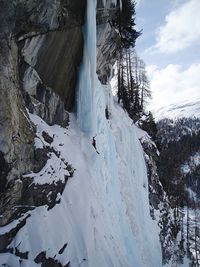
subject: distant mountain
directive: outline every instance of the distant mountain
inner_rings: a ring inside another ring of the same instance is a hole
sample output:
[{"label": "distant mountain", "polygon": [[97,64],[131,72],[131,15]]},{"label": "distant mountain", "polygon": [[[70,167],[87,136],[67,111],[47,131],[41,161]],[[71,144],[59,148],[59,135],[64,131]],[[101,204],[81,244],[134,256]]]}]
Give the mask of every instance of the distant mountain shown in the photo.
[{"label": "distant mountain", "polygon": [[200,98],[195,101],[185,101],[181,103],[177,104],[172,104],[168,106],[161,108],[156,111],[153,112],[155,117],[156,121],[160,120],[164,118],[170,118],[172,119],[184,117],[200,117]]},{"label": "distant mountain", "polygon": [[190,143],[194,140],[195,136],[200,136],[200,117],[179,117],[181,118],[172,119],[166,118],[162,119],[157,122],[157,140],[162,146],[166,147],[169,143],[173,142],[177,142],[182,139],[187,137],[191,139]]}]

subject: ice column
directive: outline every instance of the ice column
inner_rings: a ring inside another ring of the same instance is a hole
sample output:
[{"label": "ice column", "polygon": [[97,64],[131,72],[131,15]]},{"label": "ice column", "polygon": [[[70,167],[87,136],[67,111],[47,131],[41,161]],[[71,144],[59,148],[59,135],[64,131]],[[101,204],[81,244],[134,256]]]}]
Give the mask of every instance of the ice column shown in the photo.
[{"label": "ice column", "polygon": [[77,112],[78,122],[81,129],[86,135],[90,136],[94,136],[95,129],[95,125],[94,121],[95,117],[94,96],[95,84],[96,78],[96,0],[88,0],[87,3],[86,19],[84,29],[84,48],[83,61],[80,69],[78,89],[77,104]]}]

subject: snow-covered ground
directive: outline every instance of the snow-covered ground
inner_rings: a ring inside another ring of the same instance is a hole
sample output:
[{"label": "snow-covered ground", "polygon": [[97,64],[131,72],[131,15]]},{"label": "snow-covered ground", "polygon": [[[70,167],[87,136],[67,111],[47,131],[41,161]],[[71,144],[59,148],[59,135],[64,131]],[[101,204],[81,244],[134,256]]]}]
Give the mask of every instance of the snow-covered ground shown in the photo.
[{"label": "snow-covered ground", "polygon": [[[62,162],[69,162],[75,169],[75,174],[68,182],[61,198],[61,202],[50,210],[45,206],[37,208],[31,212],[26,224],[19,232],[9,247],[16,247],[23,252],[29,251],[29,260],[23,260],[23,265],[19,265],[19,258],[6,254],[0,257],[0,263],[6,263],[12,266],[38,266],[33,259],[42,251],[46,251],[46,256],[56,259],[63,264],[70,262],[72,267],[83,266],[98,267],[102,266],[109,267],[113,266],[134,267],[144,266],[149,267],[161,267],[161,253],[156,222],[152,220],[149,214],[148,185],[145,162],[142,148],[139,141],[141,134],[125,112],[117,103],[110,101],[111,120],[107,120],[104,114],[106,103],[105,93],[108,88],[104,88],[97,82],[98,111],[97,115],[98,123],[98,129],[96,137],[96,151],[92,144],[93,140],[80,130],[75,116],[71,115],[69,128],[65,129],[57,125],[49,126],[37,116],[30,114],[30,118],[37,128],[36,146],[41,148],[45,143],[41,134],[43,130],[55,139],[51,145],[60,155],[59,159],[52,154],[45,167],[37,174],[32,173],[29,177],[34,177],[34,183],[52,183],[64,179],[65,171]],[[66,243],[68,244],[63,254],[57,253]],[[49,173],[50,166],[54,166],[54,173]],[[0,231],[7,231],[3,227]]]},{"label": "snow-covered ground", "polygon": [[[37,127],[36,143],[38,147],[38,139],[44,144],[41,134],[43,130],[55,139],[51,145],[61,156],[55,160],[55,155],[50,157],[45,167],[37,174],[31,174],[35,183],[51,183],[63,179],[64,168],[62,164],[62,160],[71,164],[75,169],[75,174],[68,182],[61,198],[61,202],[50,210],[45,206],[37,208],[31,212],[26,224],[19,232],[9,247],[16,247],[23,252],[29,251],[29,261],[23,260],[23,265],[19,265],[19,259],[9,254],[0,257],[0,263],[6,263],[12,266],[39,266],[34,263],[34,258],[42,251],[46,251],[46,256],[59,260],[63,264],[67,264],[69,260],[72,267],[81,266],[98,267],[102,266],[109,267],[113,266],[134,267],[146,266],[151,267],[161,266],[161,253],[156,222],[151,219],[149,212],[148,190],[146,169],[142,149],[137,134],[139,132],[127,115],[117,103],[112,102],[112,119],[108,120],[104,117],[105,100],[102,86],[99,83],[99,106],[99,127],[96,139],[96,151],[92,143],[92,139],[80,131],[75,116],[71,115],[69,128],[65,129],[57,125],[49,126],[36,115],[30,115],[32,121]],[[57,165],[54,169],[55,173],[48,174],[47,167]],[[57,253],[66,243],[68,244],[63,254]]]}]

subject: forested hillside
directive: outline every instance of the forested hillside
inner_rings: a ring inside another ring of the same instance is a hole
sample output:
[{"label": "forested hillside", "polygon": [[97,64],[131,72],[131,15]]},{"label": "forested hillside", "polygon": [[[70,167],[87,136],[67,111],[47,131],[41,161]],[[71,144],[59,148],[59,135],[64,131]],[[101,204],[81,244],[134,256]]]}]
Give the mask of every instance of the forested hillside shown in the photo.
[{"label": "forested hillside", "polygon": [[157,138],[156,140],[160,153],[158,164],[158,173],[163,186],[170,200],[170,204],[173,209],[178,228],[181,234],[180,239],[180,260],[186,254],[190,256],[192,261],[192,266],[199,266],[200,236],[200,222],[199,224],[200,214],[199,210],[200,206],[200,119],[195,117],[187,118],[182,117],[178,119],[164,119],[157,122]]}]

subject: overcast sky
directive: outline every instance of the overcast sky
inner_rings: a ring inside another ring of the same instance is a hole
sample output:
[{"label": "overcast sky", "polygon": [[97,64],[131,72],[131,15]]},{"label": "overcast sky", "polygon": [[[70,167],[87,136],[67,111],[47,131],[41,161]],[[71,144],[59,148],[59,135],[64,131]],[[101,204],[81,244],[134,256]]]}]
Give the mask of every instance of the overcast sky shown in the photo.
[{"label": "overcast sky", "polygon": [[200,0],[137,0],[136,17],[137,29],[143,29],[143,33],[138,39],[136,45],[136,49],[140,57],[145,61],[151,85],[151,89],[153,94],[153,98],[148,108],[155,110],[167,105],[189,100],[195,100],[200,98]]}]

